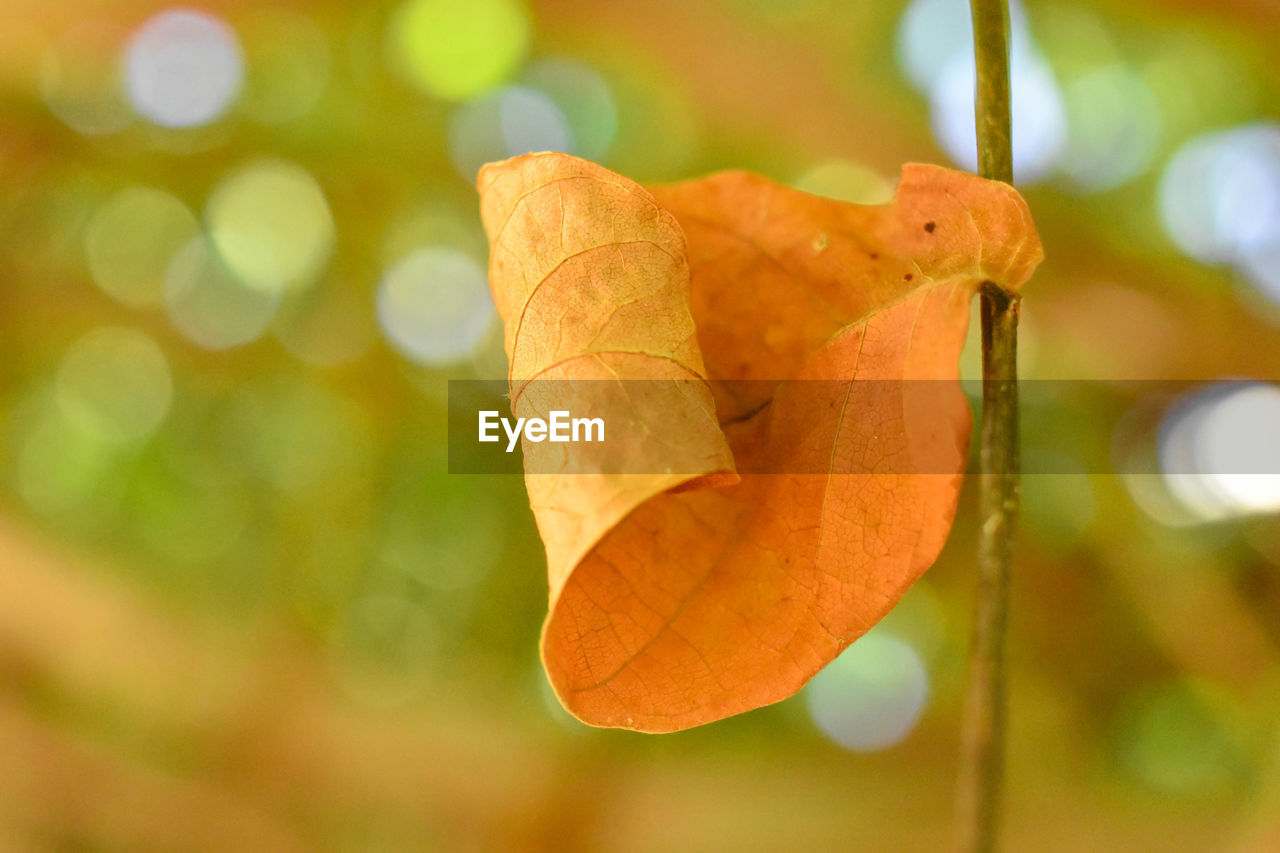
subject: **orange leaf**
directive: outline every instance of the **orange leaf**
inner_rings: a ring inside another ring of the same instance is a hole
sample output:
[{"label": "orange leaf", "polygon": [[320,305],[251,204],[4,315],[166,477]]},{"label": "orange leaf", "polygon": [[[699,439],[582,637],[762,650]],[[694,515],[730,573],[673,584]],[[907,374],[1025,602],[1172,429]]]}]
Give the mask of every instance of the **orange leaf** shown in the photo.
[{"label": "orange leaf", "polygon": [[[886,613],[935,559],[949,531],[964,467],[970,424],[968,405],[955,381],[973,293],[986,280],[1016,291],[1043,257],[1025,202],[1010,186],[934,166],[907,165],[894,202],[873,208],[822,199],[743,173],[726,173],[649,192],[622,176],[568,155],[544,152],[488,165],[479,174],[482,214],[491,245],[490,282],[504,326],[515,414],[546,413],[538,380],[557,379],[560,390],[583,380],[606,380],[608,421],[629,424],[648,436],[624,467],[613,466],[589,445],[524,444],[527,490],[549,560],[550,610],[541,642],[550,682],[567,708],[586,723],[657,732],[683,729],[787,698]],[[885,381],[869,406],[856,390],[865,379]]]}]

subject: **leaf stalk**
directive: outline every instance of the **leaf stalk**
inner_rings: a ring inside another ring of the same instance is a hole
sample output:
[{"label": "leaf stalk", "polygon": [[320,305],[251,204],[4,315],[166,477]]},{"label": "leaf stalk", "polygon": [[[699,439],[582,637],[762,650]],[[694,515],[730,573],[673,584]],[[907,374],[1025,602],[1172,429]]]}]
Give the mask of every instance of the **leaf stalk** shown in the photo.
[{"label": "leaf stalk", "polygon": [[[969,670],[962,727],[957,803],[957,849],[966,853],[988,853],[994,849],[1003,777],[1006,728],[1005,644],[1013,545],[1020,504],[1017,364],[1016,359],[1019,297],[988,281],[981,289],[983,392],[980,447],[980,527],[977,560],[978,578]],[[1009,24],[1007,0],[971,0],[975,48],[976,80],[975,118],[980,176],[1012,184],[1009,60]]]}]

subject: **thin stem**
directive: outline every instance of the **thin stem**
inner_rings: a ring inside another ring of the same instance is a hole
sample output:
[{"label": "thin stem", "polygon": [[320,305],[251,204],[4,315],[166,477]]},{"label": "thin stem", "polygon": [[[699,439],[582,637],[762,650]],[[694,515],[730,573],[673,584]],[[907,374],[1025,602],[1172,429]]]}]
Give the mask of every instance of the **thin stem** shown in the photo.
[{"label": "thin stem", "polygon": [[[994,849],[1003,772],[1006,719],[1005,657],[1004,650],[1013,544],[1019,507],[1019,453],[1016,349],[1019,299],[990,281],[982,286],[981,299],[983,370],[983,399],[980,458],[980,528],[978,554],[978,580],[969,677],[965,701],[957,807],[958,848],[966,853],[985,853]],[[977,74],[975,115],[981,176],[1012,183],[1012,167],[1009,92],[1007,0],[971,0]]]},{"label": "thin stem", "polygon": [[975,47],[976,82],[975,120],[979,161],[979,173],[982,177],[1012,183],[1013,176],[1011,143],[1008,0],[971,0]]}]

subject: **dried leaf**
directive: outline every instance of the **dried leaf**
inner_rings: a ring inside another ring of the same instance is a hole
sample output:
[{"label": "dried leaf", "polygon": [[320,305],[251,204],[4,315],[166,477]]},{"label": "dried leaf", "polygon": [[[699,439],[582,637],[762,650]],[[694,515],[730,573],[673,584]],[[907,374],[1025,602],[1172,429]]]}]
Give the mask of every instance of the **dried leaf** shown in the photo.
[{"label": "dried leaf", "polygon": [[[564,706],[587,723],[656,732],[683,729],[787,698],[884,615],[935,559],[948,533],[963,472],[970,425],[968,405],[954,381],[942,393],[910,380],[955,380],[973,293],[986,280],[1016,291],[1043,256],[1025,203],[1011,187],[935,166],[907,165],[894,202],[873,208],[818,198],[746,173],[726,173],[649,192],[622,176],[568,155],[547,152],[488,165],[480,174],[482,213],[491,244],[490,283],[503,322],[515,414],[546,411],[537,380],[636,380],[625,387],[651,389],[610,397],[609,420],[641,425],[652,434],[624,470],[674,473],[573,473],[610,470],[601,459],[572,459],[550,444],[524,444],[528,494],[547,552],[551,604],[541,643],[546,670]],[[866,379],[886,381],[872,405],[851,391]],[[662,464],[674,452],[680,465]]]}]

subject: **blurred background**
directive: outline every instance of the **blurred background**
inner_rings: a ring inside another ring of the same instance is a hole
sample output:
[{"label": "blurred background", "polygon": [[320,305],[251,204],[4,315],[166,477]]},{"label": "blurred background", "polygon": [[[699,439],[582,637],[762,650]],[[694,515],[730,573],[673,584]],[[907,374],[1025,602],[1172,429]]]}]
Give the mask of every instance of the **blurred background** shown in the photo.
[{"label": "blurred background", "polygon": [[[445,439],[447,379],[505,376],[472,180],[480,163],[529,150],[564,149],[650,183],[745,167],[814,192],[865,203],[885,200],[906,160],[973,167],[972,62],[964,0],[616,0],[205,3],[184,8],[143,0],[0,3],[0,850],[924,850],[949,842],[976,523],[971,479],[944,556],[890,616],[790,701],[689,732],[659,737],[590,729],[569,719],[549,693],[536,654],[546,599],[543,557],[518,477],[449,475]],[[1004,836],[1009,850],[1280,850],[1280,478],[1196,470],[1225,450],[1278,463],[1280,304],[1280,8],[1268,0],[1026,0],[1013,14],[1014,159],[1048,252],[1024,303],[1022,373],[1038,379],[1190,380],[1178,393],[1133,393],[1120,413],[1029,398],[1023,417],[1027,465],[1066,474],[1028,476],[1011,629],[1011,724]],[[1166,474],[1101,475],[1141,457]]]}]

